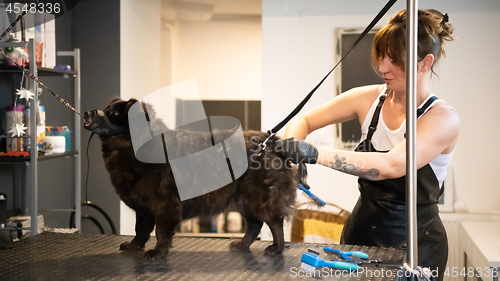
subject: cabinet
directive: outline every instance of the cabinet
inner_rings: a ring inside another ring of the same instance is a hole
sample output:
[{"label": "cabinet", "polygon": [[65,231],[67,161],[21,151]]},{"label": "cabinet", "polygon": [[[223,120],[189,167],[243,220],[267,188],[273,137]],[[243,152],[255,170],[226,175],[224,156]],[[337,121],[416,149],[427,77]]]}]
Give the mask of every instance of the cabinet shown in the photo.
[{"label": "cabinet", "polygon": [[500,269],[500,222],[462,221],[459,226],[460,230],[460,254],[464,260],[463,264],[463,268],[456,267],[452,267],[448,270],[451,276],[457,276],[463,278],[463,280],[485,280],[498,281]]},{"label": "cabinet", "polygon": [[[73,139],[74,147],[72,151],[63,153],[48,155],[38,156],[36,142],[36,122],[38,95],[36,94],[29,102],[30,106],[30,115],[31,129],[23,138],[31,138],[31,146],[28,157],[13,158],[9,157],[0,157],[0,165],[24,164],[25,170],[25,190],[15,190],[22,193],[22,206],[15,206],[21,209],[21,215],[31,216],[30,227],[27,228],[33,236],[37,234],[38,220],[38,166],[40,161],[49,161],[56,158],[63,157],[73,158],[74,164],[74,193],[75,209],[49,209],[43,211],[50,212],[75,212],[75,226],[79,231],[81,228],[81,163],[80,149],[81,119],[75,114],[73,127],[74,135]],[[57,52],[57,56],[68,56],[73,58],[73,71],[65,71],[43,68],[37,68],[35,61],[35,43],[32,38],[28,42],[14,43],[12,42],[0,43],[0,48],[11,47],[27,47],[29,55],[29,72],[40,79],[43,83],[43,76],[57,76],[74,79],[74,103],[72,104],[77,111],[80,112],[80,50],[77,48],[72,51],[61,51]],[[26,88],[32,92],[37,93],[37,88],[40,87],[34,80],[26,76],[25,80]],[[17,66],[8,66],[2,65],[0,68],[0,73],[10,72],[22,74],[22,72]],[[70,110],[61,104],[61,106],[58,110]],[[19,189],[19,186],[13,186],[13,189]],[[2,136],[2,138],[7,138],[10,136]],[[46,91],[49,96],[51,94]]]}]

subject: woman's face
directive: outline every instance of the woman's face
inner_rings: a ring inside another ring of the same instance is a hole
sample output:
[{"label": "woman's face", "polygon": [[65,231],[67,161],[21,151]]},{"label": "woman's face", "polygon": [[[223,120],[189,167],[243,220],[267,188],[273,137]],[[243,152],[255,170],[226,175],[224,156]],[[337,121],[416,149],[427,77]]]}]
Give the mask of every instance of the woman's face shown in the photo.
[{"label": "woman's face", "polygon": [[406,91],[406,76],[405,71],[398,66],[394,64],[391,58],[387,54],[382,58],[381,56],[379,59],[379,71],[383,78],[389,90],[398,91]]},{"label": "woman's face", "polygon": [[[383,78],[386,84],[388,89],[393,91],[400,92],[406,92],[406,72],[394,63],[392,59],[386,54],[383,59],[381,56],[379,59],[379,71]],[[420,84],[424,81],[426,76],[431,70],[434,61],[434,57],[432,54],[428,54],[422,59],[417,62],[417,83]]]}]

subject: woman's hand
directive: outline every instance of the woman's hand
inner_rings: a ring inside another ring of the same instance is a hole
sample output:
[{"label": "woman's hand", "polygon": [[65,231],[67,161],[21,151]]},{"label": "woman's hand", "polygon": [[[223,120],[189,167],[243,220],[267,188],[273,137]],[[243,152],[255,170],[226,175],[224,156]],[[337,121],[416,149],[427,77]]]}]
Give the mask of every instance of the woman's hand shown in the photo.
[{"label": "woman's hand", "polygon": [[293,138],[287,138],[289,139],[280,140],[276,141],[275,151],[283,155],[287,159],[291,160],[295,164],[301,163],[316,164],[318,157],[318,151],[316,147],[306,142],[301,140],[297,140]]}]

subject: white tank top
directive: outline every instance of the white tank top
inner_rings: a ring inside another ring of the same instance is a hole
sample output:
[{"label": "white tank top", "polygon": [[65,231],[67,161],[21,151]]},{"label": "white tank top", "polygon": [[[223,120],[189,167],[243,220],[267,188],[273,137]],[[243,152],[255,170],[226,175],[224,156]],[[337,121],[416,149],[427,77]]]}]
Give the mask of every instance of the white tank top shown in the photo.
[{"label": "white tank top", "polygon": [[[378,124],[371,141],[374,148],[378,151],[388,151],[405,139],[406,127],[406,120],[402,123],[400,127],[395,130],[389,129],[385,123],[383,117],[383,111],[381,109]],[[440,154],[429,163],[439,182],[439,186],[442,187],[444,181],[447,173],[447,168],[451,162],[452,157],[455,150],[447,154]],[[385,84],[378,97],[372,105],[361,127],[361,141],[367,138],[367,136],[370,124],[379,101],[380,96],[384,94],[386,90]],[[430,94],[428,98],[421,103],[418,108],[422,107],[433,94]],[[434,104],[440,100],[436,100],[430,105],[422,115],[434,105]]]}]

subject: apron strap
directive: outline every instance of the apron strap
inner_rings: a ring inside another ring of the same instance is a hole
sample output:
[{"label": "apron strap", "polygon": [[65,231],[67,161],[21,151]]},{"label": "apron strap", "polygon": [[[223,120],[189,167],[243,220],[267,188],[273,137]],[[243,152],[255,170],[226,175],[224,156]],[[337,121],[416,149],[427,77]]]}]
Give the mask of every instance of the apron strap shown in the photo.
[{"label": "apron strap", "polygon": [[379,119],[381,109],[384,102],[390,90],[388,89],[387,88],[384,94],[380,96],[378,105],[377,106],[374,113],[370,124],[369,129],[367,136],[367,140],[371,141],[373,135],[377,127]]},{"label": "apron strap", "polygon": [[[435,96],[431,96],[425,103],[422,107],[418,108],[417,109],[417,119],[421,117],[427,110],[427,109],[431,107],[438,98]],[[406,134],[405,132],[404,137],[406,140]]]},{"label": "apron strap", "polygon": [[[381,109],[384,102],[389,92],[388,88],[384,94],[380,96],[379,102],[372,118],[366,140],[372,141],[371,140],[376,129],[378,124]],[[432,104],[439,99],[435,96],[431,96],[422,107],[418,108],[417,109],[417,119],[426,112],[428,108],[432,106]],[[405,133],[405,137],[406,139],[406,135]]]},{"label": "apron strap", "polygon": [[417,119],[426,112],[429,107],[438,99],[436,96],[431,96],[422,107],[417,109]]}]

